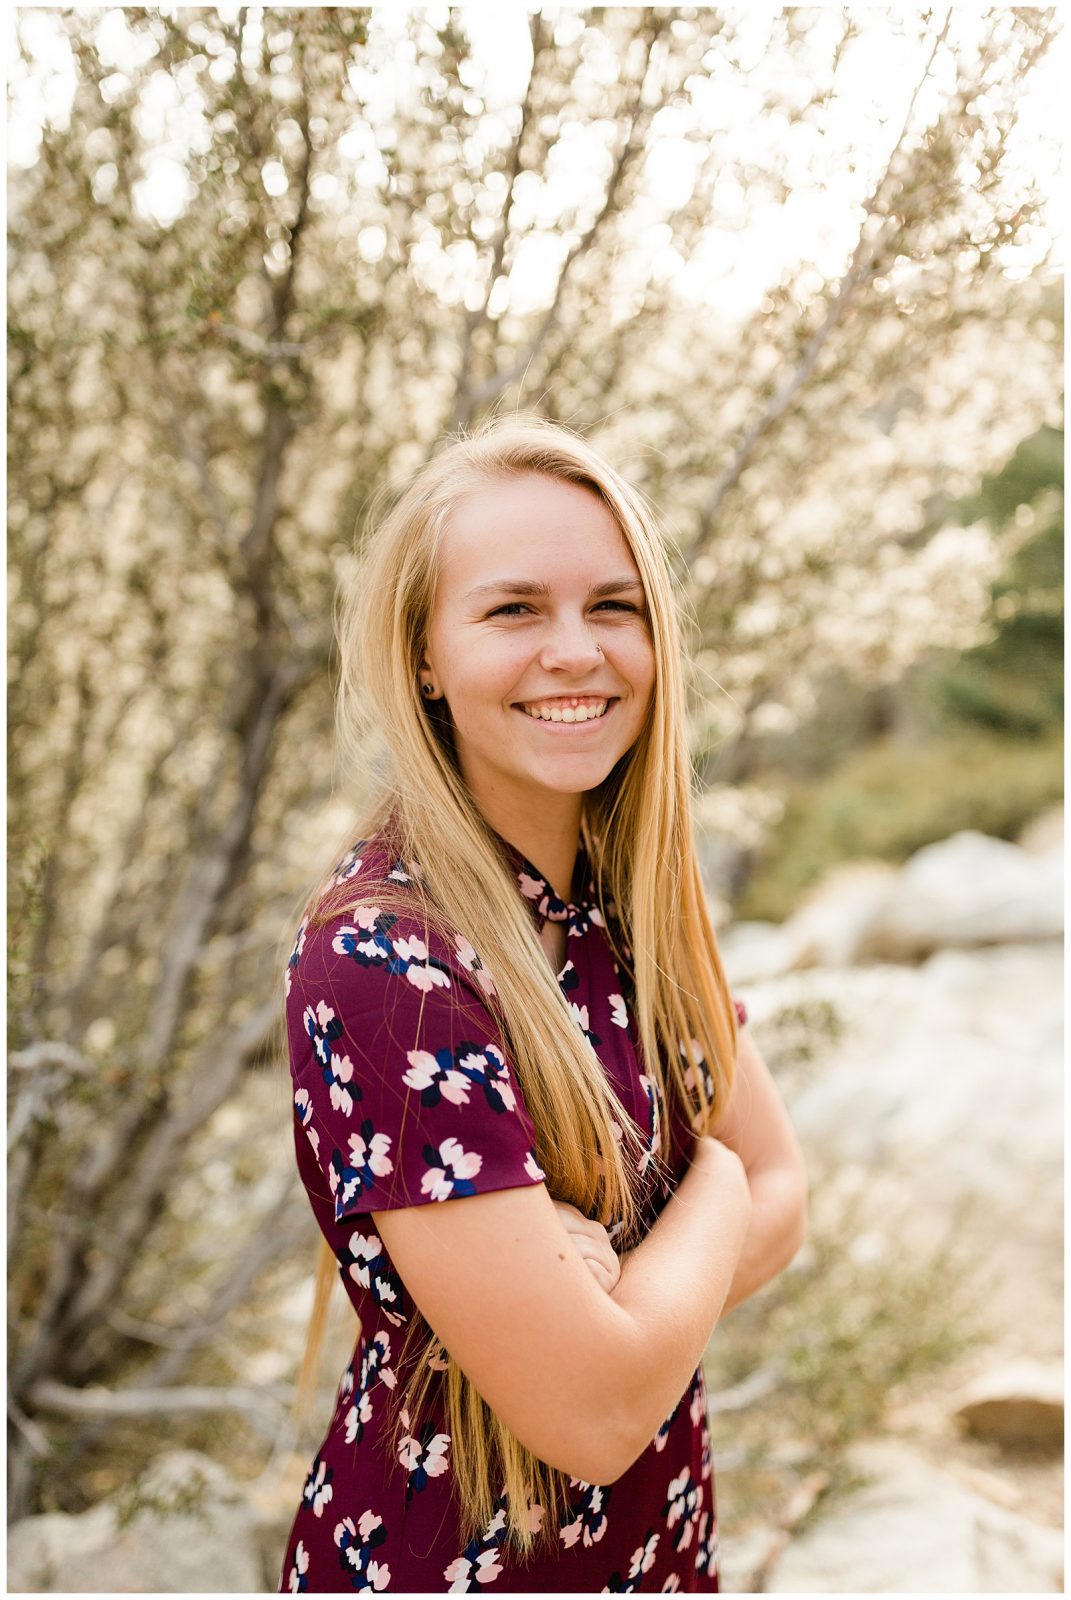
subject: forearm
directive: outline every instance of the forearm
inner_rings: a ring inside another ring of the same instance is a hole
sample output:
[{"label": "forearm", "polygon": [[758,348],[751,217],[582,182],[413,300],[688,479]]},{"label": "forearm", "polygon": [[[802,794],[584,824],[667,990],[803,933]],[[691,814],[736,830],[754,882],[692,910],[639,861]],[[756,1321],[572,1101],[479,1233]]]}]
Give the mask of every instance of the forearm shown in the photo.
[{"label": "forearm", "polygon": [[786,1267],[800,1249],[806,1233],[806,1183],[804,1175],[793,1168],[774,1166],[749,1174],[752,1207],[748,1227],[728,1292],[720,1311],[722,1317],[756,1292]]},{"label": "forearm", "polygon": [[710,1153],[697,1148],[697,1156],[649,1233],[638,1247],[623,1258],[619,1280],[611,1299],[626,1318],[628,1355],[624,1381],[629,1416],[639,1448],[654,1434],[686,1389],[707,1344],[731,1286],[746,1227],[751,1202],[741,1167],[739,1182],[727,1178],[723,1155],[720,1163],[704,1158]]}]

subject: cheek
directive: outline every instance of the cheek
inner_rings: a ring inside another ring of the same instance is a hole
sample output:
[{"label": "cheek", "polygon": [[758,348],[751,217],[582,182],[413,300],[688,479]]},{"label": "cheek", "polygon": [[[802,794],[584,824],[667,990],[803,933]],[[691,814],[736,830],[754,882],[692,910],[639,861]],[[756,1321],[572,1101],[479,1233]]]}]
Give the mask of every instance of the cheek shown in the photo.
[{"label": "cheek", "polygon": [[442,653],[444,684],[449,695],[451,688],[457,698],[463,697],[473,705],[495,700],[505,695],[518,681],[528,657],[522,639],[490,636],[481,638],[456,639],[447,643]]},{"label": "cheek", "polygon": [[656,676],[654,646],[646,632],[640,636],[631,638],[619,657],[620,669],[629,681],[638,700],[646,706],[652,695]]}]

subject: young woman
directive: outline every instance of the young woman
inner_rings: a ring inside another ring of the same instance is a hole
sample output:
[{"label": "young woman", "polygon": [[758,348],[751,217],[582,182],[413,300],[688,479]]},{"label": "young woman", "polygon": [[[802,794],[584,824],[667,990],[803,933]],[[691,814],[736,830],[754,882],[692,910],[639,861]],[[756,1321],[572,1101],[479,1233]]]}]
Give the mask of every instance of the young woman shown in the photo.
[{"label": "young woman", "polygon": [[730,995],[705,905],[693,846],[678,621],[665,558],[642,498],[577,436],[542,421],[509,417],[447,447],[422,470],[370,540],[341,617],[340,735],[374,731],[385,748],[380,777],[350,850],[311,900],[286,973],[297,1158],[313,1209],[362,1326],[326,1436],[309,1473],[284,1560],[282,1591],[506,1592],[718,1591],[718,1532],[701,1356],[720,1315],[787,1264],[803,1237],[805,1180],[789,1120]]}]

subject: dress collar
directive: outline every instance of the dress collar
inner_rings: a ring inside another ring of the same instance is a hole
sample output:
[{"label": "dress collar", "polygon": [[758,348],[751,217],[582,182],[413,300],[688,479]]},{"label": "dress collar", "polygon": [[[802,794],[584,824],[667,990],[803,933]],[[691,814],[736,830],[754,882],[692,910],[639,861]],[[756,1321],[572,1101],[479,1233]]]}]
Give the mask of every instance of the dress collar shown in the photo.
[{"label": "dress collar", "polygon": [[501,836],[495,834],[500,846],[516,878],[519,890],[529,906],[539,933],[547,922],[566,922],[583,930],[589,921],[599,919],[589,860],[582,841],[578,847],[574,877],[583,886],[578,902],[566,902],[559,897],[546,877],[519,849]]}]

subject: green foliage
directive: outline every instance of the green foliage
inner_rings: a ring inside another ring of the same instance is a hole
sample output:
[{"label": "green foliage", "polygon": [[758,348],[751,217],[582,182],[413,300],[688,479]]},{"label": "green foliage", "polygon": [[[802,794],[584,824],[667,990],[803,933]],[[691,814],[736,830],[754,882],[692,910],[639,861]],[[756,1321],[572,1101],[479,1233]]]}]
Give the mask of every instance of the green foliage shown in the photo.
[{"label": "green foliage", "polygon": [[854,753],[829,775],[795,789],[788,798],[784,817],[735,909],[740,918],[781,920],[793,911],[801,894],[834,865],[852,859],[877,859],[899,864],[923,846],[970,827],[997,837],[1012,838],[1041,810],[1061,799],[1063,788],[1063,731],[1054,729],[1042,739],[1014,740],[985,730],[965,728],[949,736],[915,745],[895,736],[885,737]]},{"label": "green foliage", "polygon": [[1015,548],[991,593],[989,623],[993,636],[935,675],[932,691],[951,720],[979,724],[1015,735],[1040,733],[1061,723],[1063,714],[1063,433],[1046,426],[1022,441],[1002,471],[986,478],[976,494],[961,504],[963,521],[985,515],[998,530],[1025,513],[1037,530]]},{"label": "green foliage", "polygon": [[[948,1235],[924,1253],[904,1240],[893,1225],[878,1234],[862,1215],[862,1194],[844,1201],[836,1194],[831,1175],[809,1157],[811,1196],[808,1243],[794,1265],[720,1323],[704,1361],[711,1403],[714,1461],[727,1457],[734,1469],[718,1474],[719,1511],[726,1526],[774,1525],[794,1485],[818,1469],[832,1474],[827,1497],[845,1492],[854,1483],[843,1457],[849,1445],[879,1428],[895,1390],[905,1394],[930,1383],[984,1336],[982,1264],[977,1247],[965,1245],[957,1219],[949,1219]],[[719,1413],[718,1394],[762,1371],[772,1375],[770,1391],[741,1409]]]}]

